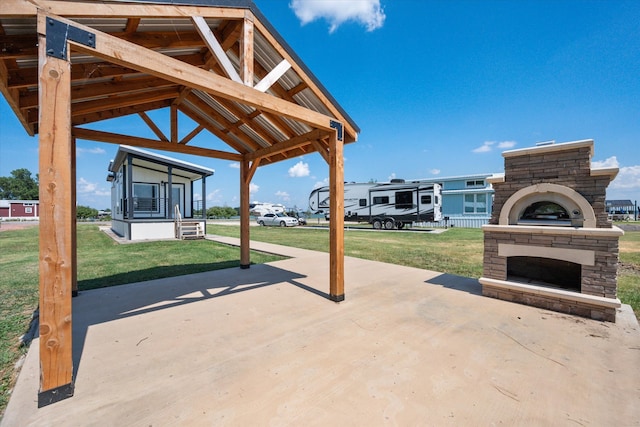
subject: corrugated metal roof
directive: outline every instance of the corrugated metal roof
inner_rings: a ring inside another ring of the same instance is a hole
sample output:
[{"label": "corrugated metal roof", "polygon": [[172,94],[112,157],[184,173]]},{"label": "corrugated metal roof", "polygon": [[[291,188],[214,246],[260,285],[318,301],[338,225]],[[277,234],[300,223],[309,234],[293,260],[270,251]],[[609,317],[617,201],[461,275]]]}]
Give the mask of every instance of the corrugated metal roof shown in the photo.
[{"label": "corrugated metal roof", "polygon": [[[197,31],[190,15],[193,9],[178,10],[173,8],[198,6],[250,10],[256,23],[253,40],[254,85],[286,58],[292,65],[266,93],[342,122],[346,125],[346,142],[356,141],[359,128],[250,0],[154,0],[106,0],[95,2],[93,17],[87,17],[81,10],[87,3],[61,0],[50,4],[51,13],[57,14],[56,6],[64,4],[78,5],[78,12],[67,12],[63,17],[101,33],[106,33],[183,62],[224,76],[224,72]],[[72,49],[72,118],[74,126],[79,126],[174,105],[229,145],[234,153],[245,154],[280,143],[313,130],[311,126],[293,117],[266,111],[257,111],[253,105],[192,89],[185,91],[185,87],[121,65],[106,61],[88,52],[80,53]],[[38,104],[35,97],[39,83],[37,76],[38,60],[35,16],[3,15],[0,6],[0,31],[3,54],[0,58],[8,72],[7,81],[0,81],[1,90],[29,133],[38,133]],[[239,53],[243,14],[221,13],[208,13],[205,21],[224,49],[236,73],[241,75]],[[285,150],[277,150],[261,160],[263,165],[317,150],[312,144]],[[144,16],[129,17],[127,10],[140,4],[171,5],[164,13],[155,11]],[[24,0],[26,6],[33,7],[33,3]]]}]

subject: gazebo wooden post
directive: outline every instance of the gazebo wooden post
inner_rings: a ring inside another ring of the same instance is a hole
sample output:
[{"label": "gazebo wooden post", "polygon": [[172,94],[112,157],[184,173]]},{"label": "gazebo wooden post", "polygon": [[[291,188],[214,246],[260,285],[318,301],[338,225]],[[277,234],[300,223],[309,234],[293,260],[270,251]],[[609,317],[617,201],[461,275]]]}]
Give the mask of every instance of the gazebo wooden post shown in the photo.
[{"label": "gazebo wooden post", "polygon": [[330,133],[329,140],[329,162],[330,196],[330,294],[330,300],[337,302],[345,300],[344,289],[344,167],[343,150],[342,129],[341,125],[337,124],[338,130]]},{"label": "gazebo wooden post", "polygon": [[249,187],[251,179],[249,175],[250,170],[249,165],[249,161],[243,158],[240,163],[240,239],[241,243],[240,268],[247,269],[250,267],[250,233],[249,229],[250,225],[249,199],[250,195]]},{"label": "gazebo wooden post", "polygon": [[251,162],[245,154],[240,162],[240,232],[241,254],[240,267],[247,270],[250,266],[250,210],[249,206],[250,190],[250,185],[252,178],[260,163],[260,159],[256,159]]},{"label": "gazebo wooden post", "polygon": [[72,396],[74,391],[72,349],[72,299],[73,285],[76,277],[75,238],[75,225],[74,152],[71,131],[70,89],[71,65],[68,59],[48,56],[45,17],[40,14],[38,23],[39,45],[39,77],[40,81],[39,102],[40,111],[39,126],[40,240],[39,246],[40,362],[41,375],[38,407],[44,406]]}]

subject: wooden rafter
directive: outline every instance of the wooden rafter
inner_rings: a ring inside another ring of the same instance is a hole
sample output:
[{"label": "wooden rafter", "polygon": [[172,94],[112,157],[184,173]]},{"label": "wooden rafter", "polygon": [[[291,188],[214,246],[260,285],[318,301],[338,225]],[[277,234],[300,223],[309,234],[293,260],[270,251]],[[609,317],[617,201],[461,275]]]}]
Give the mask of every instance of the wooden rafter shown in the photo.
[{"label": "wooden rafter", "polygon": [[196,155],[211,158],[217,158],[225,160],[238,161],[243,157],[239,154],[204,148],[191,146],[169,142],[125,135],[82,128],[74,127],[72,132],[75,138],[95,141],[116,144],[122,144],[142,147],[180,153]]}]

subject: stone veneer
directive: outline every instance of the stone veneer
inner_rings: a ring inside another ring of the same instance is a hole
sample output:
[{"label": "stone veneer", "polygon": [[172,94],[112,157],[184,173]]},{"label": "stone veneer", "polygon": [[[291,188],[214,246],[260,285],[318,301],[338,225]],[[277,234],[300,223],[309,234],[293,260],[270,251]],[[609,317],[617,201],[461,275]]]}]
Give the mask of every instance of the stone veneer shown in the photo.
[{"label": "stone veneer", "polygon": [[[617,173],[617,169],[591,169],[591,159],[593,152],[593,141],[587,140],[504,152],[506,175],[490,179],[495,191],[493,213],[489,224],[484,227],[484,259],[483,276],[480,280],[483,286],[483,295],[566,313],[615,322],[616,310],[620,305],[617,295],[618,239],[624,233],[608,220],[605,207],[606,189]],[[507,280],[507,261],[509,256],[529,256],[556,259],[581,265],[580,292]],[[529,200],[553,200],[572,213],[572,227],[542,225],[520,225],[516,222]]]}]

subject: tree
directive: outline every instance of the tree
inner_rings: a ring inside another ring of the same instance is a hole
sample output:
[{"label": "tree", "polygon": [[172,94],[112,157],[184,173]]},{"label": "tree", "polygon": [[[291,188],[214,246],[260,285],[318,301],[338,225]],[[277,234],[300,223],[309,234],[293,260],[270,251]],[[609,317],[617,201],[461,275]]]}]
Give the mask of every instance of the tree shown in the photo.
[{"label": "tree", "polygon": [[11,200],[39,200],[39,193],[38,174],[35,179],[31,177],[31,172],[25,168],[12,170],[10,177],[0,177],[0,199]]},{"label": "tree", "polygon": [[234,208],[226,207],[221,207],[217,206],[213,207],[207,209],[207,218],[229,218],[236,215],[236,211]]},{"label": "tree", "polygon": [[96,218],[98,215],[98,210],[90,207],[79,205],[76,208],[76,215],[77,219],[83,219]]}]

